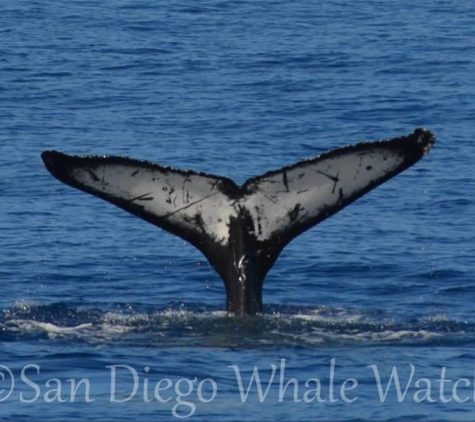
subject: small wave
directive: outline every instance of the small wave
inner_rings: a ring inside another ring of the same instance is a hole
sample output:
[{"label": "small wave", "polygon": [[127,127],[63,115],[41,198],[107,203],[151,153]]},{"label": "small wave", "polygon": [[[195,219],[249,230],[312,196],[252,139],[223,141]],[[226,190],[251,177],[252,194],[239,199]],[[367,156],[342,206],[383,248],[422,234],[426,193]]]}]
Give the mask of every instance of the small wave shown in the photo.
[{"label": "small wave", "polygon": [[46,305],[21,302],[14,306],[3,310],[3,316],[0,320],[0,339],[7,341],[33,340],[37,339],[75,341],[106,345],[123,344],[137,346],[170,347],[218,347],[237,348],[304,347],[396,345],[418,346],[431,344],[446,345],[475,342],[475,323],[459,322],[442,315],[435,315],[422,320],[401,321],[395,320],[380,310],[365,311],[353,309],[321,307],[315,308],[275,307],[265,314],[253,316],[229,316],[226,312],[203,306],[185,306],[174,304],[162,309],[142,309],[138,306],[116,304],[114,309],[100,309],[61,303]]}]

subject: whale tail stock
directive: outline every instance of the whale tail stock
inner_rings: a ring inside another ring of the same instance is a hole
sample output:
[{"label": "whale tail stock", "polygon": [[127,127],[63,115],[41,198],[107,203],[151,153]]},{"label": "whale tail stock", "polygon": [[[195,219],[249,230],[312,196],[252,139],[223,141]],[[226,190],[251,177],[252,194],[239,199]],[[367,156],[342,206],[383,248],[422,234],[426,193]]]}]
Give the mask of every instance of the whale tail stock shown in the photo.
[{"label": "whale tail stock", "polygon": [[431,149],[436,137],[428,130],[416,129],[412,134],[394,139],[352,145],[330,151],[319,156],[249,179],[241,187],[226,177],[169,168],[148,162],[121,157],[73,156],[54,151],[43,151],[42,158],[51,175],[64,183],[103,199],[189,242],[201,251],[224,281],[227,295],[227,311],[234,313],[256,313],[262,311],[262,290],[264,279],[285,246],[297,236],[337,212],[376,187],[419,161]]}]

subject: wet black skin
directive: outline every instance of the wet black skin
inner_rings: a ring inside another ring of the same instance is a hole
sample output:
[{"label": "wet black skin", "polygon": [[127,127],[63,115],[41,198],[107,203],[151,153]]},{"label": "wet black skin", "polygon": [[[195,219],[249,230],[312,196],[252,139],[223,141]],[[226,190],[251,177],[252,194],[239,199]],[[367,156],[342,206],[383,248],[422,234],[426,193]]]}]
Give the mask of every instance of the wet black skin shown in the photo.
[{"label": "wet black skin", "polygon": [[240,207],[238,218],[232,217],[230,221],[230,242],[223,254],[223,260],[218,261],[220,265],[215,268],[224,280],[226,291],[226,307],[228,312],[235,314],[254,314],[262,312],[262,294],[264,279],[278,257],[274,248],[270,249],[263,242],[259,242],[256,238],[254,225],[251,217],[246,209]]}]

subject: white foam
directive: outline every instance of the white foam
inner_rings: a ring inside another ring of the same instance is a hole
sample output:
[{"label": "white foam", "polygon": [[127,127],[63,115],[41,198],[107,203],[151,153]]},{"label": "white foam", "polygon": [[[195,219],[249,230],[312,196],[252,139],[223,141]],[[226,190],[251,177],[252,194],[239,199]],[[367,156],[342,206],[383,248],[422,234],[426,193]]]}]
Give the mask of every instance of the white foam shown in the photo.
[{"label": "white foam", "polygon": [[[158,346],[197,345],[216,347],[226,347],[238,344],[243,347],[260,344],[261,346],[295,344],[318,347],[325,345],[348,343],[396,344],[401,343],[422,343],[447,336],[446,331],[438,331],[436,322],[433,329],[428,327],[426,322],[408,324],[374,318],[362,311],[341,308],[332,309],[324,307],[303,312],[267,314],[250,317],[231,317],[224,311],[196,312],[184,309],[169,309],[148,313],[144,312],[138,313],[105,312],[102,316],[94,315],[94,322],[85,322],[73,325],[55,323],[54,311],[47,311],[51,321],[37,321],[31,318],[19,317],[6,318],[3,323],[2,331],[21,335],[38,333],[47,335],[49,339],[62,338],[71,338],[94,343],[108,344],[123,341],[140,344],[152,342]],[[460,334],[451,330],[450,335]]]},{"label": "white foam", "polygon": [[49,338],[54,338],[60,335],[74,335],[81,331],[92,328],[93,325],[90,323],[85,323],[77,325],[78,326],[68,327],[69,326],[64,327],[51,323],[44,322],[40,322],[32,320],[12,319],[7,322],[4,327],[11,331],[24,332],[28,333],[35,332],[43,332],[47,334]]}]

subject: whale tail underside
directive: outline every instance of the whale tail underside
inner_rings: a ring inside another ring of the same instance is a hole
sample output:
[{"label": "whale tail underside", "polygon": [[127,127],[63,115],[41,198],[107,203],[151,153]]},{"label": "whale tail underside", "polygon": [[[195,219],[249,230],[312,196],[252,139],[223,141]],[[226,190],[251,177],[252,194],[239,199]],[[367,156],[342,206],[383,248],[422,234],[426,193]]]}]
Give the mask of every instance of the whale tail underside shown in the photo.
[{"label": "whale tail underside", "polygon": [[45,151],[42,155],[43,161],[52,175],[64,183],[103,199],[189,242],[201,251],[224,280],[228,296],[228,309],[233,308],[230,304],[230,292],[235,284],[245,290],[240,265],[243,257],[252,262],[256,273],[253,282],[262,285],[265,276],[284,247],[297,236],[337,212],[376,187],[419,161],[434,144],[435,136],[426,129],[417,129],[410,135],[392,139],[347,146],[250,179],[240,186],[225,177],[165,167],[145,161],[121,157],[73,156],[54,151]]}]

